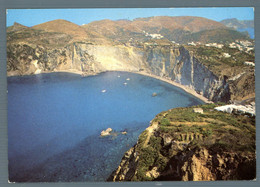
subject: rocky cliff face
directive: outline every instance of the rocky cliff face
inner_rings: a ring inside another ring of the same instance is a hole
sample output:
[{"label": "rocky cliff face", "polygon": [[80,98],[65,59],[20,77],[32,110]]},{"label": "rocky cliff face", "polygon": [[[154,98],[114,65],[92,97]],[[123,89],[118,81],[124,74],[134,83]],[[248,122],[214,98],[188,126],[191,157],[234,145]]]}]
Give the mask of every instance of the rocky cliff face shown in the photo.
[{"label": "rocky cliff face", "polygon": [[123,71],[131,71],[136,72],[141,71],[170,79],[187,86],[195,90],[212,101],[229,101],[230,97],[229,86],[225,79],[226,78],[216,76],[213,72],[209,71],[202,63],[193,56],[193,54],[183,47],[177,48],[170,46],[157,46],[145,45],[141,48],[131,46],[117,45],[94,45],[90,43],[78,43],[78,42],[59,48],[51,48],[25,43],[20,43],[9,45],[7,47],[7,54],[8,60],[7,67],[8,75],[24,75],[35,74],[45,72],[64,71],[76,71],[86,75],[91,75],[106,71],[120,70]]},{"label": "rocky cliff face", "polygon": [[183,47],[177,48],[163,47],[159,47],[151,48],[147,47],[144,51],[145,51],[144,57],[152,74],[165,77],[175,81],[192,89],[201,94],[210,100],[215,101],[222,101],[226,102],[230,100],[229,84],[227,82],[225,77],[219,77],[209,70],[194,56],[192,52],[189,51]]},{"label": "rocky cliff face", "polygon": [[50,48],[39,46],[35,46],[31,44],[27,44],[19,43],[20,44],[9,45],[7,48],[7,56],[8,60],[7,67],[8,75],[23,75],[36,74],[42,72],[51,72],[61,70],[75,70],[79,72],[84,73],[87,75],[94,74],[104,71],[120,70],[131,71],[139,71],[140,66],[142,66],[143,62],[142,55],[142,51],[137,48],[120,46],[96,45],[84,43],[74,43],[64,47],[60,48]]},{"label": "rocky cliff face", "polygon": [[[183,149],[183,145],[177,144],[172,144],[169,151],[177,151],[177,155],[171,157],[164,171],[159,170],[160,165],[151,166],[150,170],[145,171],[145,180],[168,181],[204,181],[227,180],[253,180],[256,175],[256,169],[255,167],[256,163],[254,155],[246,156],[245,155],[227,152],[219,153],[203,148],[191,149]],[[108,179],[108,181],[139,181],[138,174],[138,152],[135,151],[135,146],[125,153],[125,154],[118,168],[112,174]]]},{"label": "rocky cliff face", "polygon": [[[250,118],[242,115],[238,117],[232,114],[222,113],[213,110],[214,105],[205,105],[198,109],[190,108],[184,108],[174,109],[157,115],[150,125],[139,137],[137,144],[125,153],[118,168],[114,171],[108,179],[108,181],[144,181],[159,180],[196,181],[227,180],[253,180],[256,176],[255,137],[254,117]],[[245,129],[249,130],[244,135]],[[234,120],[233,125],[230,120]],[[238,122],[243,119],[243,122]]]}]

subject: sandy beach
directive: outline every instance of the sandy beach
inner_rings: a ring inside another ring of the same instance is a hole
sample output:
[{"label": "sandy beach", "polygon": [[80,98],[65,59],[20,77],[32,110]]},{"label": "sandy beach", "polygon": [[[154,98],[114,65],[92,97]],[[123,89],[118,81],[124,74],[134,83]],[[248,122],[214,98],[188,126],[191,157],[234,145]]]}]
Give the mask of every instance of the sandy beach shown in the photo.
[{"label": "sandy beach", "polygon": [[82,75],[83,73],[83,72],[76,69],[69,69],[67,70],[55,70],[52,72],[59,72],[72,73]]},{"label": "sandy beach", "polygon": [[[196,97],[206,103],[213,103],[213,102],[209,100],[205,97],[204,96],[199,94],[194,90],[186,86],[182,85],[181,84],[165,78],[151,74],[143,72],[132,71],[122,70],[118,70],[118,71],[134,73],[142,75],[151,77],[168,83],[179,88],[180,88],[186,92]],[[83,75],[83,72],[75,69],[71,69],[67,70],[57,70],[53,72],[62,72],[73,73],[81,75]],[[92,74],[88,74],[84,74],[84,76],[92,76]],[[100,74],[98,72],[97,74],[93,74],[94,75]],[[115,71],[117,70],[113,70],[111,71]]]},{"label": "sandy beach", "polygon": [[[119,70],[117,71],[127,72],[139,74],[144,76],[148,76],[154,78],[168,83],[179,88],[180,88],[186,92],[196,97],[206,103],[213,103],[213,102],[209,100],[205,97],[204,96],[199,94],[194,90],[186,86],[182,85],[181,84],[168,79],[163,77],[158,76],[144,72],[133,71],[125,70]],[[83,72],[76,69],[69,69],[65,70],[56,70],[49,72],[40,72],[43,73],[62,72],[68,73],[72,73],[77,74],[83,76],[90,76],[97,75],[103,72],[101,72],[90,74],[86,74]],[[109,72],[110,70],[108,70],[106,71],[102,71],[105,72]],[[118,70],[111,70],[111,71],[116,71]],[[7,75],[9,76],[13,76],[13,75]]]},{"label": "sandy beach", "polygon": [[209,100],[205,97],[204,96],[199,94],[194,90],[186,86],[182,85],[181,84],[165,78],[158,76],[150,74],[143,72],[132,72],[135,73],[140,74],[142,75],[151,77],[168,83],[172,85],[180,88],[186,92],[196,97],[206,103],[213,103],[213,102]]}]

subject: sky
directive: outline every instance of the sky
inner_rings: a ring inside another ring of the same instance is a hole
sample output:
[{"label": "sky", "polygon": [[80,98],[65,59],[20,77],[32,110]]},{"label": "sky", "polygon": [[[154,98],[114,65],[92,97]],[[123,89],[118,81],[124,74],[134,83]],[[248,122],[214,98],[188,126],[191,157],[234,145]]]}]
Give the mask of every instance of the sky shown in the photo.
[{"label": "sky", "polygon": [[239,20],[254,20],[254,9],[249,7],[226,7],[224,8],[120,8],[86,9],[7,9],[7,15],[6,25],[9,26],[13,25],[15,21],[16,22],[29,27],[42,23],[53,20],[58,19],[63,19],[74,23],[80,25],[90,23],[90,22],[105,19],[109,19],[113,20],[124,19],[132,20],[136,18],[142,17],[163,16],[196,16],[203,17],[217,21],[220,21],[224,19],[235,18]]}]

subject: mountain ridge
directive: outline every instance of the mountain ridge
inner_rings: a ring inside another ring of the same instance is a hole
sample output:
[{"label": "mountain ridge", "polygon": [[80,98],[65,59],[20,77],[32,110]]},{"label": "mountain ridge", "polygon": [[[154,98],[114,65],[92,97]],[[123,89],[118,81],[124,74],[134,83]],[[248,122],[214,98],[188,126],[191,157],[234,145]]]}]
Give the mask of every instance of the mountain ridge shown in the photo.
[{"label": "mountain ridge", "polygon": [[[127,20],[123,20],[115,21],[106,19],[106,20],[95,21],[88,24],[81,26],[88,30],[93,30],[100,33],[102,35],[109,38],[113,38],[115,41],[119,37],[125,41],[127,41],[132,38],[139,40],[148,34],[159,34],[164,35],[162,34],[168,33],[168,35],[172,35],[176,36],[175,32],[176,33],[181,33],[185,35],[204,30],[209,30],[221,28],[228,28],[220,23],[209,19],[200,17],[184,16],[175,17],[165,16],[154,16],[156,17],[141,18],[137,18],[132,21]],[[168,39],[176,39],[176,37],[170,37],[164,36]]]},{"label": "mountain ridge", "polygon": [[227,26],[228,27],[230,27],[236,29],[240,29],[247,28],[249,27],[254,28],[254,20],[239,20],[235,18],[230,18],[232,19],[226,19],[219,22]]},{"label": "mountain ridge", "polygon": [[122,42],[124,43],[133,41],[144,42],[153,38],[162,38],[180,43],[191,41],[205,42],[212,42],[211,36],[213,31],[214,33],[221,32],[223,33],[217,39],[215,36],[214,42],[217,40],[223,40],[223,42],[239,39],[248,39],[247,35],[232,31],[222,23],[202,17],[186,16],[153,16],[155,17],[137,18],[132,21],[130,20],[118,20],[114,21],[109,19],[105,19],[91,22],[91,23],[81,25],[81,26],[66,20],[58,19],[50,21],[29,27],[23,26],[16,24],[13,26],[7,28],[7,32],[13,31],[14,32],[19,31],[21,32],[27,28],[29,33],[29,28],[43,31],[51,33],[62,33],[71,36],[73,41],[88,41],[93,42],[97,41],[100,43],[113,43]]},{"label": "mountain ridge", "polygon": [[74,23],[70,22],[66,20],[60,19],[56,19],[58,20],[54,20],[39,24],[32,27],[30,27],[38,30],[42,30],[50,32],[60,32],[68,34],[75,36],[84,37],[88,37],[88,35],[85,31],[84,29],[83,29],[78,25]]}]

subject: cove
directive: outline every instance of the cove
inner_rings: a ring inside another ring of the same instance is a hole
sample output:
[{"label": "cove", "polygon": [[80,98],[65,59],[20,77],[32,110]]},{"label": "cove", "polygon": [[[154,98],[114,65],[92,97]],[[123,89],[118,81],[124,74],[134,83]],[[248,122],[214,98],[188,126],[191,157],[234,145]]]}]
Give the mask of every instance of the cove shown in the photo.
[{"label": "cove", "polygon": [[[35,182],[101,181],[105,181],[114,169],[118,166],[124,153],[135,144],[141,132],[149,126],[149,122],[159,113],[168,109],[203,104],[200,100],[178,88],[156,79],[138,74],[123,72],[105,72],[96,76],[82,77],[76,74],[66,73],[53,73],[16,77],[8,77],[8,143],[9,177],[10,182],[24,182],[28,181]],[[100,132],[109,127],[117,132],[127,131],[126,135],[120,134],[116,136],[100,137]],[[153,96],[154,91],[157,95]]]}]

